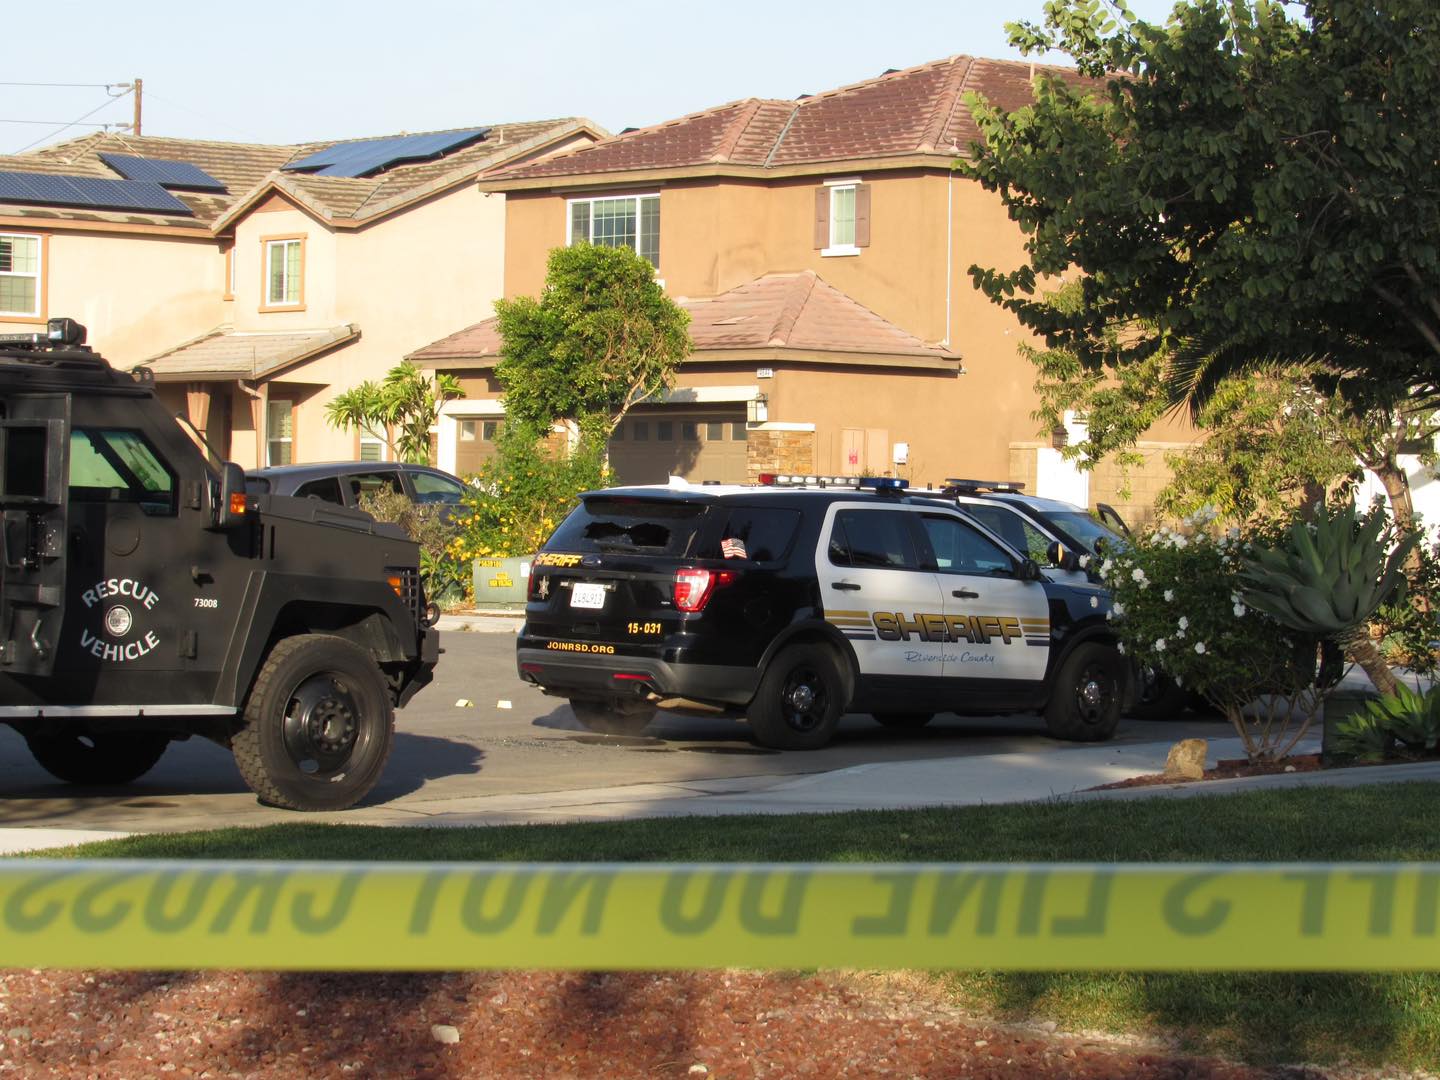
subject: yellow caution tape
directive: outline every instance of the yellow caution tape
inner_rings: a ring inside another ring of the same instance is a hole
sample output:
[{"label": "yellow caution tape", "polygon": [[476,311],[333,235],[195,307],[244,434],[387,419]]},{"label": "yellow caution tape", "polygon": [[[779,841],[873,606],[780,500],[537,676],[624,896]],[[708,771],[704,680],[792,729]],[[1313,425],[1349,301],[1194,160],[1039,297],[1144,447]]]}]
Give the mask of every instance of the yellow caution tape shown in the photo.
[{"label": "yellow caution tape", "polygon": [[774,864],[389,864],[24,860],[0,862],[0,967],[175,969],[443,969],[920,968],[1057,969],[1440,970],[1440,864]]}]

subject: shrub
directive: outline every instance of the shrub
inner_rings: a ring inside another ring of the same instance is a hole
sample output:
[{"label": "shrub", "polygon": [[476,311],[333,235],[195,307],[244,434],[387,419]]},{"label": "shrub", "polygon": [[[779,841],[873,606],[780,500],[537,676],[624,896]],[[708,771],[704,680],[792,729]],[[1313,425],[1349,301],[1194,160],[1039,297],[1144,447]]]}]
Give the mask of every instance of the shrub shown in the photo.
[{"label": "shrub", "polygon": [[486,463],[464,501],[466,509],[459,522],[459,531],[450,548],[451,556],[466,561],[484,557],[519,557],[535,553],[574,506],[580,493],[605,486],[610,481],[602,452],[603,440],[582,438],[579,445],[568,455],[553,453],[536,427],[510,422],[501,432],[497,455]]},{"label": "shrub", "polygon": [[1440,753],[1440,688],[1432,688],[1423,694],[1400,681],[1395,693],[1367,703],[1363,710],[1345,718],[1336,727],[1336,749],[1342,754],[1364,761],[1377,761],[1394,756],[1418,758]]},{"label": "shrub", "polygon": [[467,563],[454,558],[451,549],[457,530],[455,526],[445,522],[442,507],[430,504],[416,504],[403,494],[386,489],[362,494],[358,506],[379,520],[398,524],[420,547],[420,571],[427,598],[444,609],[458,605],[466,599],[471,582]]},{"label": "shrub", "polygon": [[1251,761],[1270,761],[1286,756],[1318,715],[1321,697],[1319,681],[1320,636],[1285,629],[1241,600],[1243,557],[1253,542],[1269,538],[1232,532],[1218,537],[1199,529],[1189,535],[1162,529],[1106,554],[1098,571],[1116,599],[1111,615],[1123,651],[1138,665],[1163,671],[1179,685],[1200,693],[1225,713],[1244,743]]}]

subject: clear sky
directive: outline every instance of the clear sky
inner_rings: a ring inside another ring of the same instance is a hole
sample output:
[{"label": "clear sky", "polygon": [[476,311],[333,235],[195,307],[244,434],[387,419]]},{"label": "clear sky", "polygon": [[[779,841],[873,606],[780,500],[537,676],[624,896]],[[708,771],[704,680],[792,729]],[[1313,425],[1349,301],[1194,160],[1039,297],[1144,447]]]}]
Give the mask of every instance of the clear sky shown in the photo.
[{"label": "clear sky", "polygon": [[[208,0],[55,0],[6,4],[6,83],[118,84],[143,79],[143,134],[273,143],[287,143],[582,115],[611,130],[648,125],[743,97],[796,98],[956,53],[1014,58],[1003,27],[1008,20],[1041,18],[1043,0],[828,0],[826,4],[755,0],[704,3],[611,0],[607,3],[422,0],[233,4]],[[69,121],[128,123],[134,103],[123,91],[95,85],[57,88],[0,85],[0,154],[97,131],[92,125],[56,131]],[[1129,0],[1142,19],[1163,20],[1171,0]]]}]

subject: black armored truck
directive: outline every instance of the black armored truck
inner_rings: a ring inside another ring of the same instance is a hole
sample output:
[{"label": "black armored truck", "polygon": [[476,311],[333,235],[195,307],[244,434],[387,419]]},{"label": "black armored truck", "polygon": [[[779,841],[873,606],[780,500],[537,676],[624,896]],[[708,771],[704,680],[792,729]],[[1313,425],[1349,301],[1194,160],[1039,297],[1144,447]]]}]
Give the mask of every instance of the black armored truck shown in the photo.
[{"label": "black armored truck", "polygon": [[170,741],[201,735],[231,749],[244,780],[265,803],[297,810],[338,810],[355,804],[377,784],[393,743],[394,711],[430,681],[438,656],[438,632],[428,624],[416,546],[396,526],[378,523],[367,514],[314,500],[246,493],[243,469],[216,457],[164,407],[147,372],[119,372],[84,344],[84,327],[55,318],[45,334],[0,336],[0,721],[17,729],[42,767],[68,783],[105,785],[129,783],[154,767]]}]

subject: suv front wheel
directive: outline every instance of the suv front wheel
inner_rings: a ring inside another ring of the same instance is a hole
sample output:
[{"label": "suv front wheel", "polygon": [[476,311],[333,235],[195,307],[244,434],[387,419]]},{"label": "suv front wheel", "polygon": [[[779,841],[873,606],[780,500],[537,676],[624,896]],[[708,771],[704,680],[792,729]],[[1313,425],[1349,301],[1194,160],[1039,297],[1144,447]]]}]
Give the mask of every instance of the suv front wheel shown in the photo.
[{"label": "suv front wheel", "polygon": [[1045,714],[1048,730],[1055,737],[1072,741],[1104,741],[1113,735],[1119,721],[1125,682],[1125,667],[1123,659],[1112,647],[1088,641],[1077,646],[1063,662],[1056,678]]},{"label": "suv front wheel", "polygon": [[831,740],[844,708],[844,685],[835,655],[829,648],[817,645],[797,645],[782,650],[767,668],[747,714],[754,738],[763,746],[779,749],[804,750],[819,749]]}]

